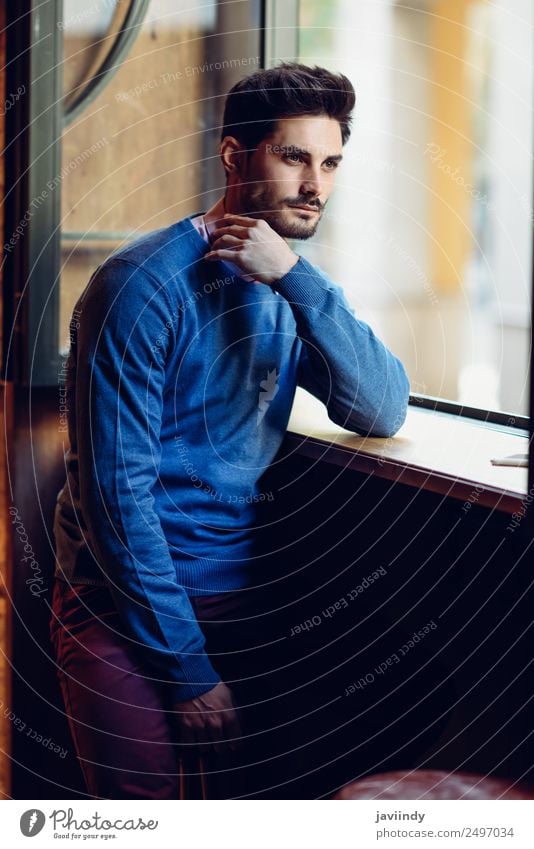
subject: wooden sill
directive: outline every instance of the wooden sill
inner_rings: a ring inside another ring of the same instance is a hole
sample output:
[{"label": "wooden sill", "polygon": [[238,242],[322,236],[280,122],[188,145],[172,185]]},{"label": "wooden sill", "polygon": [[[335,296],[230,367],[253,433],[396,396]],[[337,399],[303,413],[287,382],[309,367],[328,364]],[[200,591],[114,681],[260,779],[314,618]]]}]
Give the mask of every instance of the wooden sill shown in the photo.
[{"label": "wooden sill", "polygon": [[332,423],[323,404],[300,387],[296,395],[286,438],[289,447],[301,455],[451,497],[466,502],[509,513],[517,511],[524,501],[528,487],[528,472],[527,468],[492,466],[491,457],[528,452],[528,435],[474,420],[410,406],[406,422],[394,437],[386,438],[361,437]]}]

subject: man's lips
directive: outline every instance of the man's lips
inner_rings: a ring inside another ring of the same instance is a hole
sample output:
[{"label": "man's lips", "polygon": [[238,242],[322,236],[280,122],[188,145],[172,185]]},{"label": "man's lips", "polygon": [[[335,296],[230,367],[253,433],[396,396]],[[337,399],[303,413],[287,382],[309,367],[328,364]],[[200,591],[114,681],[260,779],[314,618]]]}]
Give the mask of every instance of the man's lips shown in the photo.
[{"label": "man's lips", "polygon": [[303,210],[316,213],[320,211],[319,210],[316,206],[298,205],[290,205],[290,208]]}]

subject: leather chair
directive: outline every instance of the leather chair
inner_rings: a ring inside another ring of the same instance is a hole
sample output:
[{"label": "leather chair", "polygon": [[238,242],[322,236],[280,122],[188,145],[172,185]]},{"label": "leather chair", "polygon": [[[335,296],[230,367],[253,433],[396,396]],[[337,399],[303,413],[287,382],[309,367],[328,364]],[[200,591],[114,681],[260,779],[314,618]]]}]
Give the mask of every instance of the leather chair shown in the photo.
[{"label": "leather chair", "polygon": [[519,782],[509,778],[487,777],[473,773],[430,770],[414,770],[412,771],[399,771],[373,775],[357,780],[346,785],[331,798],[337,800],[377,799],[406,800],[503,800],[534,800],[534,786]]}]

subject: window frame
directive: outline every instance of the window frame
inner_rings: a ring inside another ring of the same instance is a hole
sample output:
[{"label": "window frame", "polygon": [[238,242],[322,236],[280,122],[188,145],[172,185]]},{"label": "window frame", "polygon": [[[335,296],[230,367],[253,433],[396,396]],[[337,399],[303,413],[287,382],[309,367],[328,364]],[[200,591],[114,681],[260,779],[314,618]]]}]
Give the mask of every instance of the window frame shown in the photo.
[{"label": "window frame", "polygon": [[15,235],[18,226],[23,230],[11,251],[3,250],[6,285],[3,360],[3,377],[25,386],[42,386],[57,385],[57,377],[61,359],[57,342],[59,321],[60,215],[61,193],[47,186],[60,171],[62,118],[60,105],[62,94],[61,62],[63,53],[61,31],[58,26],[63,0],[50,0],[46,3],[27,0],[24,11],[12,4],[8,4],[8,27],[6,82],[8,90],[14,91],[23,84],[26,94],[17,101],[6,117],[6,178],[4,247]]}]

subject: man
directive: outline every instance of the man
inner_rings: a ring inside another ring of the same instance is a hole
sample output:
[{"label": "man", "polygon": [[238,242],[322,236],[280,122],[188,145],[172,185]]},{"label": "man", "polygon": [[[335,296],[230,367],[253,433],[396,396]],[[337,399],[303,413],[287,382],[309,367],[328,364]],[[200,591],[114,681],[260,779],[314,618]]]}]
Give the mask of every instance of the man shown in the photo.
[{"label": "man", "polygon": [[[256,795],[285,795],[291,769],[288,737],[280,729],[293,708],[292,687],[273,683],[277,670],[285,682],[299,679],[297,663],[284,678],[279,645],[284,624],[277,606],[278,581],[289,565],[270,551],[261,509],[273,494],[261,491],[261,477],[276,457],[285,433],[297,384],[323,400],[333,421],[354,432],[390,437],[404,419],[410,386],[402,365],[352,312],[341,289],[291,248],[287,240],[311,238],[324,212],[349,134],[355,94],[347,77],[295,64],[284,64],[272,70],[256,72],[233,87],[226,102],[220,154],[227,181],[225,194],[211,209],[146,235],[113,254],[93,275],[76,308],[68,370],[69,440],[66,484],[58,497],[55,526],[58,565],[51,630],[70,727],[90,795],[108,798],[177,798],[176,743],[222,753],[236,767],[228,772],[229,786],[243,764],[249,764],[245,785],[264,770],[262,756],[278,744],[280,791],[272,791],[272,774]],[[270,724],[271,737],[261,738],[264,723]]]}]

